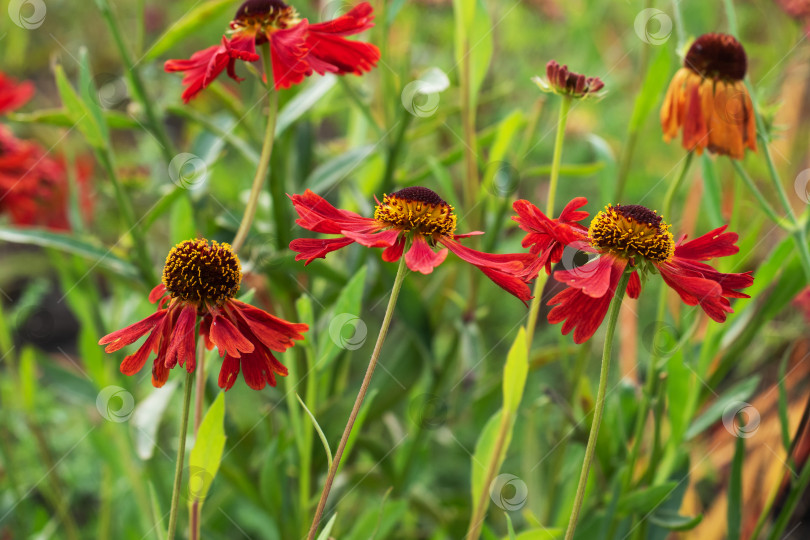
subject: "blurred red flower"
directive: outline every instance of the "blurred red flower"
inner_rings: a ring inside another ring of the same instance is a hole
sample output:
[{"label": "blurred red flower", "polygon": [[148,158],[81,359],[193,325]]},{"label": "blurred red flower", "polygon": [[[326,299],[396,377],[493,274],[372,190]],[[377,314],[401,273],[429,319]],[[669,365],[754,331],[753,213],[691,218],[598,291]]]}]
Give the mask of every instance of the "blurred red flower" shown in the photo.
[{"label": "blurred red flower", "polygon": [[[303,195],[292,195],[291,199],[300,217],[295,221],[302,227],[314,232],[340,235],[340,238],[324,239],[296,239],[291,242],[290,248],[298,253],[295,260],[306,260],[306,265],[318,258],[325,258],[326,254],[356,242],[367,247],[385,248],[381,256],[385,262],[396,262],[404,255],[408,268],[427,275],[446,258],[448,250],[475,266],[495,283],[524,302],[532,298],[528,284],[533,278],[526,268],[535,260],[530,253],[492,254],[478,251],[464,246],[455,240],[484,233],[455,234],[456,218],[452,207],[431,190],[423,187],[407,187],[384,197],[376,206],[374,218],[365,218],[353,212],[336,208],[324,199],[308,189]],[[439,244],[445,247],[436,253],[433,248]]]},{"label": "blurred red flower", "polygon": [[725,322],[727,313],[733,312],[728,298],[749,298],[739,290],[753,285],[752,273],[721,273],[701,261],[732,255],[738,252],[736,233],[725,232],[725,225],[687,243],[685,235],[675,242],[667,224],[657,213],[639,205],[610,205],[594,217],[588,229],[578,223],[588,217],[588,212],[575,210],[588,202],[581,197],[569,202],[559,219],[550,219],[528,201],[520,200],[513,205],[517,215],[513,218],[527,234],[524,241],[550,274],[550,263],[561,262],[565,246],[596,256],[583,265],[566,264],[567,270],[554,272],[553,278],[569,286],[550,300],[547,304],[555,306],[547,316],[552,325],[564,321],[562,332],[567,335],[573,328],[575,343],[582,343],[594,334],[605,317],[623,272],[632,272],[625,292],[632,298],[637,298],[642,290],[639,274],[660,274],[666,284],[678,293],[684,303],[691,306],[699,305],[714,321]]},{"label": "blurred red flower", "polygon": [[235,61],[255,62],[260,58],[256,50],[258,45],[269,43],[275,89],[286,88],[300,83],[314,72],[344,74],[353,73],[359,75],[372,69],[380,58],[378,47],[365,42],[349,41],[345,37],[363,32],[373,26],[373,10],[368,2],[361,3],[344,15],[327,22],[310,24],[307,19],[301,19],[295,9],[280,0],[248,0],[239,7],[232,22],[230,36],[223,36],[221,43],[194,53],[189,60],[170,60],[165,63],[166,72],[185,71],[183,100],[187,103],[224,71],[234,80],[241,81],[235,72]]}]

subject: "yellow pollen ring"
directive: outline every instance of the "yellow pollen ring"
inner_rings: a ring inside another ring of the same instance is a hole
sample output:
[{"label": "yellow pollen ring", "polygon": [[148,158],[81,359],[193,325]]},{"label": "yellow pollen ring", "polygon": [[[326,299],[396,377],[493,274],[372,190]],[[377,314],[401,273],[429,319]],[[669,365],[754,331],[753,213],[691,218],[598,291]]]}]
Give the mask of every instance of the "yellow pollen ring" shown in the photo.
[{"label": "yellow pollen ring", "polygon": [[671,226],[665,222],[652,211],[647,210],[650,216],[656,217],[647,221],[637,217],[626,215],[621,206],[617,207],[608,205],[594,217],[589,228],[589,235],[592,245],[600,249],[609,251],[626,258],[638,256],[654,262],[663,262],[671,258],[674,252],[675,245],[673,236],[669,230]]},{"label": "yellow pollen ring", "polygon": [[457,218],[453,211],[453,207],[447,203],[436,204],[405,198],[393,194],[384,196],[383,201],[376,206],[374,216],[376,220],[406,231],[414,231],[427,236],[439,235],[452,237],[456,227]]},{"label": "yellow pollen ring", "polygon": [[205,238],[178,243],[167,256],[163,271],[162,280],[172,297],[197,304],[201,309],[205,304],[220,305],[235,296],[239,289],[242,277],[240,261],[229,244],[214,241],[209,244]]}]

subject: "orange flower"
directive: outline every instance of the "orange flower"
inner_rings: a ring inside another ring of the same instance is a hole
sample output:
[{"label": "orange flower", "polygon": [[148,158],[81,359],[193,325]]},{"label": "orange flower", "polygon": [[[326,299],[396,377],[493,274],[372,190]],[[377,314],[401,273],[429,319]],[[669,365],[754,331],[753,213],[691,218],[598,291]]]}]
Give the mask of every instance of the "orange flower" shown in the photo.
[{"label": "orange flower", "polygon": [[747,59],[743,47],[733,36],[710,32],[699,37],[690,48],[684,61],[684,67],[676,72],[667,92],[660,114],[664,138],[667,143],[683,131],[683,148],[701,154],[704,149],[736,159],[743,159],[745,147],[756,152],[756,128],[752,102],[743,80],[747,69]]}]

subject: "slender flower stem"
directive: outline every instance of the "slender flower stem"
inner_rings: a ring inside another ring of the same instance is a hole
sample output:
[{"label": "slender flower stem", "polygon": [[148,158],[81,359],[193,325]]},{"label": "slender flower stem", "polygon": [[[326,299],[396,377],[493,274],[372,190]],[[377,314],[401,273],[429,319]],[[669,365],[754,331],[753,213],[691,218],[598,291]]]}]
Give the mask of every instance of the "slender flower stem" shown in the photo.
[{"label": "slender flower stem", "polygon": [[[628,461],[627,473],[625,478],[623,491],[626,493],[632,482],[635,465],[639,452],[644,429],[655,390],[657,375],[658,348],[653,343],[646,375],[645,388],[642,395],[642,400],[634,426],[633,443]],[[684,161],[679,175],[675,181],[671,183],[664,199],[662,215],[666,220],[671,216],[674,197],[685,179],[690,168],[694,156],[693,152],[689,152]],[[666,313],[666,300],[667,288],[662,286],[658,304],[658,309],[655,321],[656,327],[654,336],[657,336],[664,323],[663,323]]]},{"label": "slender flower stem", "polygon": [[232,243],[232,249],[235,253],[243,246],[254,219],[258,204],[259,197],[268,171],[273,149],[278,105],[278,92],[274,91],[272,67],[269,46],[267,43],[262,55],[267,82],[268,94],[268,118],[258,167],[254,177],[248,201],[238,230]]},{"label": "slender flower stem", "polygon": [[[560,171],[562,151],[566,126],[572,98],[568,96],[564,96],[560,105],[551,168],[548,194],[546,208],[546,215],[552,218],[554,211],[556,192]],[[534,286],[533,295],[526,327],[527,333],[527,350],[531,350],[532,340],[535,330],[539,313],[543,288],[548,279],[548,275],[541,269]]]},{"label": "slender flower stem", "polygon": [[193,386],[194,372],[189,372],[186,377],[184,398],[176,464],[171,507],[167,537],[167,540],[173,540],[176,528],[179,504],[180,489],[182,481],[183,466],[185,454],[186,437],[187,433],[190,408],[191,395]]},{"label": "slender flower stem", "polygon": [[359,391],[336,452],[325,483],[307,539],[313,540],[317,532],[333,482],[354,424],[361,407],[371,381],[393,314],[396,303],[406,272],[405,258],[403,255],[400,260],[397,272],[380,331]]},{"label": "slender flower stem", "polygon": [[731,159],[731,162],[737,173],[747,186],[759,203],[761,208],[773,222],[783,228],[787,228],[784,223],[783,218],[779,217],[775,210],[765,198],[750,176],[742,166],[739,160]]},{"label": "slender flower stem", "polygon": [[622,302],[630,276],[629,272],[625,270],[618,283],[608,316],[608,323],[603,352],[598,389],[591,428],[572,510],[565,536],[565,540],[571,540],[574,535],[580,510],[582,505],[591,463],[594,457],[599,430],[604,409],[612,346],[619,313]]}]

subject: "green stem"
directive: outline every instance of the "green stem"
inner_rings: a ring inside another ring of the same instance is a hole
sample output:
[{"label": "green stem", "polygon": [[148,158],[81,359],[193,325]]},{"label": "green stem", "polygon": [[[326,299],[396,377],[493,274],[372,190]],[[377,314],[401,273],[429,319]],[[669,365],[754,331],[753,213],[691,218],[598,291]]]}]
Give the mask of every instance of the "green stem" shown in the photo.
[{"label": "green stem", "polygon": [[631,274],[625,270],[618,283],[608,316],[607,333],[605,339],[600,373],[600,377],[592,423],[576,493],[574,503],[565,536],[565,540],[572,540],[575,531],[579,514],[583,501],[591,463],[594,457],[598,435],[605,404],[606,393],[613,341],[619,313],[629,279]]},{"label": "green stem", "polygon": [[126,68],[126,72],[133,91],[134,96],[144,110],[150,130],[159,143],[165,161],[168,163],[174,158],[172,146],[164,126],[159,120],[152,105],[153,101],[147,95],[137,67],[133,61],[128,49],[123,39],[120,29],[107,0],[98,0],[97,4],[109,28]]},{"label": "green stem", "polygon": [[262,55],[268,87],[268,118],[259,163],[253,181],[249,198],[239,227],[232,244],[232,249],[235,253],[243,246],[254,219],[258,204],[259,197],[268,171],[273,148],[278,105],[278,92],[274,91],[271,58],[268,44]]},{"label": "green stem", "polygon": [[156,280],[148,251],[146,247],[146,241],[139,221],[137,221],[130,201],[116,173],[112,152],[108,151],[99,151],[97,155],[113,186],[117,204],[132,237],[135,249],[134,262],[146,284],[152,286]]},{"label": "green stem", "polygon": [[783,533],[787,525],[804,493],[810,484],[810,466],[805,462],[798,479],[791,484],[791,490],[768,537],[768,540],[776,540],[783,537]]},{"label": "green stem", "polygon": [[677,50],[681,51],[685,43],[686,34],[683,22],[683,18],[680,9],[680,4],[682,0],[672,0],[672,8],[675,25],[677,40]]},{"label": "green stem", "polygon": [[[566,125],[571,103],[571,97],[564,96],[560,105],[551,169],[546,209],[546,214],[549,218],[553,217],[557,185],[559,179],[562,151]],[[531,351],[531,346],[539,314],[542,292],[548,277],[542,270],[536,279],[526,327],[527,333],[527,350]]]},{"label": "green stem", "polygon": [[168,530],[167,536],[167,540],[173,540],[176,528],[179,505],[179,498],[182,480],[183,468],[185,453],[186,438],[188,426],[191,396],[193,385],[194,372],[189,372],[186,377],[184,399],[176,465]]},{"label": "green stem", "polygon": [[315,538],[335,476],[339,466],[347,443],[371,381],[393,314],[396,303],[406,273],[405,256],[400,258],[397,272],[380,331],[365,374],[336,452],[325,483],[307,539],[311,540]]},{"label": "green stem", "polygon": [[693,159],[694,153],[689,151],[684,161],[679,175],[674,182],[671,183],[665,195],[662,210],[662,216],[666,219],[671,219],[672,209],[672,205],[676,194],[685,180]]},{"label": "green stem", "polygon": [[733,0],[724,0],[724,5],[727,18],[728,29],[730,34],[737,37],[738,33],[738,28],[736,14],[733,5]]},{"label": "green stem", "polygon": [[745,170],[739,160],[731,159],[732,164],[739,177],[745,182],[747,186],[759,203],[761,208],[773,222],[783,228],[786,228],[783,218],[779,217],[775,210],[765,198],[752,179]]},{"label": "green stem", "polygon": [[400,118],[396,133],[394,138],[389,146],[388,151],[385,170],[382,184],[384,193],[392,190],[394,186],[394,179],[398,158],[404,139],[408,127],[413,117],[412,115],[403,109]]}]

